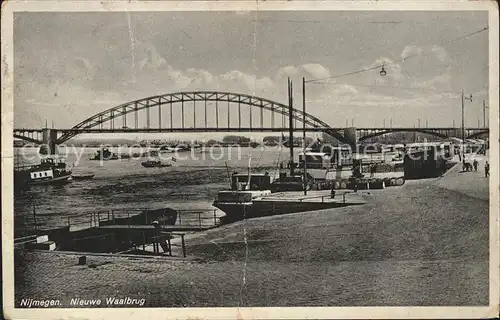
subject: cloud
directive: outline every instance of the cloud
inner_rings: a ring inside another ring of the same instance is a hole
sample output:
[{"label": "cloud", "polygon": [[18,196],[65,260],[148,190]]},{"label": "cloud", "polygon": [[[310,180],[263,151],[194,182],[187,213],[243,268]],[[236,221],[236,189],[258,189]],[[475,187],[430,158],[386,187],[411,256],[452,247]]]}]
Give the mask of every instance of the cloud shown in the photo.
[{"label": "cloud", "polygon": [[320,64],[302,64],[304,65],[294,66],[288,65],[290,66],[281,67],[276,73],[275,77],[277,81],[282,81],[282,79],[289,77],[305,77],[309,79],[316,79],[327,78],[331,76],[331,74],[329,70]]},{"label": "cloud", "polygon": [[401,54],[401,59],[405,59],[409,57],[414,55],[418,55],[422,54],[423,50],[419,47],[415,45],[406,45]]},{"label": "cloud", "polygon": [[440,46],[434,45],[431,50],[435,55],[441,62],[447,61],[449,58],[449,57],[446,50]]},{"label": "cloud", "polygon": [[329,70],[323,66],[319,64],[305,64],[301,66],[301,69],[305,70],[310,76],[310,77],[314,79],[321,78],[327,78],[331,76],[331,74]]},{"label": "cloud", "polygon": [[443,73],[445,74],[438,75],[430,79],[418,80],[414,81],[411,85],[416,88],[427,88],[435,90],[451,90],[451,74],[449,73]]},{"label": "cloud", "polygon": [[206,84],[210,84],[212,83],[214,78],[212,74],[209,72],[205,70],[191,68],[187,70],[187,74],[195,81],[198,83]]}]

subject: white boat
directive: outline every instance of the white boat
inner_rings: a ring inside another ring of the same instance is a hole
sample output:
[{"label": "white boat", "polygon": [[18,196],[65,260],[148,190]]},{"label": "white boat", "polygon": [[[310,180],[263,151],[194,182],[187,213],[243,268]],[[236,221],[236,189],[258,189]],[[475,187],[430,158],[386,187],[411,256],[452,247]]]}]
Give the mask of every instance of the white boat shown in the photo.
[{"label": "white boat", "polygon": [[66,164],[62,158],[57,159],[55,158],[43,158],[40,164],[28,166],[16,167],[14,171],[14,182],[16,189],[28,187],[31,185],[44,185],[65,183],[70,179],[72,172],[66,168]]}]

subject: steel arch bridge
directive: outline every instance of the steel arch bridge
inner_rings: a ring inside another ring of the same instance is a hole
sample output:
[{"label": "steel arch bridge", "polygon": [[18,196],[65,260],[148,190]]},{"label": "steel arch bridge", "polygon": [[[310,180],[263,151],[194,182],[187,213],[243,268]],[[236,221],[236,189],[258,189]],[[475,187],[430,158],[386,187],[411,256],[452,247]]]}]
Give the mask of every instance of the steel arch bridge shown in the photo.
[{"label": "steel arch bridge", "polygon": [[[179,92],[153,96],[132,101],[119,105],[96,114],[81,122],[69,129],[30,129],[24,128],[14,129],[14,137],[36,144],[61,144],[81,133],[116,133],[205,132],[283,132],[289,130],[289,116],[295,121],[294,130],[302,130],[302,125],[305,121],[306,130],[326,133],[343,143],[354,145],[365,140],[386,134],[398,132],[420,132],[443,138],[461,136],[461,129],[452,127],[443,128],[349,128],[355,130],[344,130],[347,128],[334,128],[318,118],[295,108],[290,109],[289,105],[267,99],[246,94],[212,91],[200,91],[196,92]],[[473,138],[489,133],[489,128],[465,128],[466,138]]]},{"label": "steel arch bridge", "polygon": [[[64,133],[55,142],[60,144],[77,135],[84,132],[93,132],[88,129],[97,128],[103,132],[158,132],[241,131],[284,131],[289,129],[288,118],[290,114],[290,109],[288,105],[267,99],[245,94],[225,92],[207,91],[198,92],[179,92],[149,97],[125,103],[99,113],[79,123],[68,130],[59,130]],[[291,116],[296,124],[305,122],[307,128],[323,131],[342,141],[346,140],[341,132],[332,128],[328,124],[313,116],[300,110],[293,108]],[[146,123],[145,127],[139,128],[139,111],[145,111],[145,117]],[[152,124],[151,113],[155,108],[158,114],[156,123]],[[210,102],[215,103],[213,115],[208,113],[208,106]],[[122,127],[117,129],[114,122],[117,118],[122,118]],[[196,102],[202,102],[202,119],[196,117],[200,115],[200,108],[196,106]],[[133,118],[133,127],[130,128],[127,121],[131,114]],[[221,119],[221,110],[226,112],[226,119]],[[192,121],[186,121],[188,116],[192,117]],[[167,124],[163,121],[167,113]],[[248,106],[247,110],[242,110],[244,106]],[[187,126],[186,122],[190,122],[191,126]],[[231,110],[236,113],[231,116]],[[109,128],[104,128],[107,123]],[[227,104],[223,108],[222,104]]]}]

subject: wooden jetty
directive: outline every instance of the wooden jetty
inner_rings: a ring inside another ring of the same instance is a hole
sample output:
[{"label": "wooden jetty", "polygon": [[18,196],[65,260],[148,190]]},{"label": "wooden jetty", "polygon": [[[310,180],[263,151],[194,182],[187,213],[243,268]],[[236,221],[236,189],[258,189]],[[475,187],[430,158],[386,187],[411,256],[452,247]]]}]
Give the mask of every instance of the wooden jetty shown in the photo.
[{"label": "wooden jetty", "polygon": [[[167,255],[172,256],[172,239],[180,237],[183,257],[187,257],[184,238],[185,233],[207,230],[219,226],[219,220],[215,210],[176,210],[176,219],[172,219],[170,210],[167,219],[161,219],[163,216],[157,214],[163,210],[128,209],[130,210],[114,210],[95,212],[73,217],[68,217],[67,226],[45,230],[38,230],[38,234],[44,234],[44,242],[50,242],[50,246],[46,248],[41,243],[40,237],[36,235],[25,237],[16,241],[17,245],[29,249],[40,249],[97,253],[126,253]],[[153,251],[145,250],[152,245]]]}]

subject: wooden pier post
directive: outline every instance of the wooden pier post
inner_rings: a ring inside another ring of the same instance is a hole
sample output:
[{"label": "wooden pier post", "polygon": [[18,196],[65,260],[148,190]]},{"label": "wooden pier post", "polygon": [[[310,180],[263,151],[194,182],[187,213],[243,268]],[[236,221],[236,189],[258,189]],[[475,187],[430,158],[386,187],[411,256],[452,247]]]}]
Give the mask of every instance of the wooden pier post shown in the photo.
[{"label": "wooden pier post", "polygon": [[181,234],[182,245],[183,257],[186,258],[186,252],[185,243],[184,234]]},{"label": "wooden pier post", "polygon": [[146,239],[145,232],[142,232],[143,240],[143,251],[145,251]]},{"label": "wooden pier post", "polygon": [[216,209],[213,210],[214,218],[214,226],[217,225]]},{"label": "wooden pier post", "polygon": [[171,242],[170,235],[167,240],[168,245],[169,255],[172,256],[172,251]]},{"label": "wooden pier post", "polygon": [[114,233],[111,234],[113,247],[112,252],[113,254],[116,250],[116,241]]},{"label": "wooden pier post", "polygon": [[178,212],[179,221],[179,225],[182,225],[181,216],[181,211]]}]

